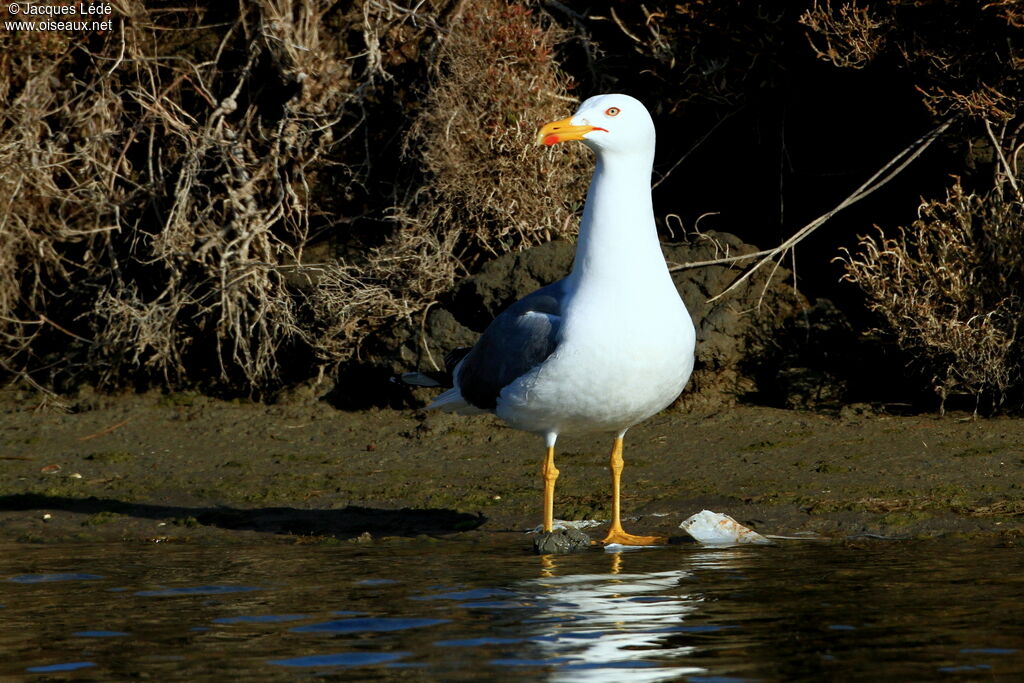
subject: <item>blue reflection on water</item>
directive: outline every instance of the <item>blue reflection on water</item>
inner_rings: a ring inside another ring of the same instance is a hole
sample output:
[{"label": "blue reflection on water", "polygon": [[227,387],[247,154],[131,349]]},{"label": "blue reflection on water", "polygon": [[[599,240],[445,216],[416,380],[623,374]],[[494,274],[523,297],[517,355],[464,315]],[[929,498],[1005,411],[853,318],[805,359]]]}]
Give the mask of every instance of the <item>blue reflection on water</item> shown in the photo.
[{"label": "blue reflection on water", "polygon": [[45,583],[67,581],[79,581],[96,580],[104,578],[103,576],[86,573],[54,573],[50,574],[27,574],[10,577],[8,582],[27,584]]},{"label": "blue reflection on water", "polygon": [[310,617],[310,615],[300,614],[282,614],[280,615],[269,614],[265,615],[247,615],[243,616],[214,618],[212,623],[223,624],[256,623],[276,623],[301,620]]},{"label": "blue reflection on water", "polygon": [[368,652],[349,652],[321,655],[314,655],[276,660],[269,660],[269,664],[291,667],[351,667],[366,666],[392,662],[410,655],[410,652],[390,652],[386,653]]},{"label": "blue reflection on water", "polygon": [[518,644],[527,640],[522,638],[483,637],[478,638],[458,639],[434,641],[433,645],[440,647],[477,647],[491,645]]},{"label": "blue reflection on water", "polygon": [[51,665],[30,667],[26,668],[26,671],[32,673],[47,673],[71,671],[96,666],[95,662],[83,661],[77,662],[70,662]]},{"label": "blue reflection on water", "polygon": [[968,665],[954,666],[940,667],[936,670],[946,673],[952,673],[990,670],[993,666],[985,664],[978,665]]},{"label": "blue reflection on water", "polygon": [[509,590],[498,588],[477,588],[465,590],[422,596],[416,596],[410,599],[417,600],[459,600],[463,601],[476,600],[483,600],[488,598],[503,597],[517,597],[518,594]]},{"label": "blue reflection on water", "polygon": [[314,633],[321,632],[344,633],[398,631],[446,623],[450,620],[444,619],[414,618],[375,618],[371,617],[335,620],[293,628],[289,630],[297,633]]}]

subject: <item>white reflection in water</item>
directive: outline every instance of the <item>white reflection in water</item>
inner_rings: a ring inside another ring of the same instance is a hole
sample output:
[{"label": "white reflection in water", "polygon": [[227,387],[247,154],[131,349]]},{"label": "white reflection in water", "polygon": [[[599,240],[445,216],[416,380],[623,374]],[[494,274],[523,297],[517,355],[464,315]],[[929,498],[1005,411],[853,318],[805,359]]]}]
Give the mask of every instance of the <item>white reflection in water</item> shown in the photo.
[{"label": "white reflection in water", "polygon": [[609,553],[610,568],[607,574],[559,575],[559,558],[552,556],[542,558],[542,578],[526,582],[522,586],[541,610],[527,626],[532,632],[530,641],[538,650],[538,662],[556,665],[548,677],[553,681],[658,681],[706,673],[704,668],[685,665],[685,658],[696,650],[692,647],[672,644],[672,634],[706,629],[687,626],[687,622],[699,609],[703,599],[700,594],[688,590],[693,569],[739,569],[745,554],[729,550],[691,552],[679,557],[685,568],[649,573],[628,573],[629,553]]}]

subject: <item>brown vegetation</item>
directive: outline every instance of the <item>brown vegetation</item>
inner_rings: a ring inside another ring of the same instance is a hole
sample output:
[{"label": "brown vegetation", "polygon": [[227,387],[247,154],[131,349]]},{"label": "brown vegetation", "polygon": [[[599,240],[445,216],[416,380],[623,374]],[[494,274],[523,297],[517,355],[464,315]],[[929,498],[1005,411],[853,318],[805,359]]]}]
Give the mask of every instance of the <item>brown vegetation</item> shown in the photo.
[{"label": "brown vegetation", "polygon": [[951,392],[965,392],[979,397],[986,393],[998,404],[1020,379],[1021,361],[1018,333],[1022,312],[1022,300],[1015,285],[1024,282],[1024,255],[1018,247],[1024,242],[1024,213],[1018,201],[1007,201],[995,193],[983,196],[966,192],[957,182],[944,200],[924,201],[919,210],[920,218],[909,228],[900,228],[895,235],[863,236],[858,253],[845,255],[848,278],[866,290],[871,308],[881,314],[901,345],[911,351],[931,371],[935,388],[944,403]]},{"label": "brown vegetation", "polygon": [[[115,30],[108,33],[12,32],[0,34],[0,363],[3,375],[61,392],[89,382],[107,387],[172,386],[264,395],[311,376],[378,355],[423,327],[431,307],[452,309],[456,282],[498,256],[573,235],[590,164],[580,145],[542,151],[531,144],[537,124],[570,113],[578,96],[617,90],[642,96],[660,123],[655,203],[660,216],[678,215],[682,223],[738,235],[791,265],[804,283],[834,283],[840,275],[829,262],[837,246],[847,246],[847,277],[863,289],[873,310],[941,391],[1012,395],[1020,381],[1015,321],[1020,274],[1006,247],[1021,210],[1018,173],[1022,9],[1020,2],[951,3],[940,0],[815,1],[792,4],[697,0],[633,3],[600,0],[587,6],[537,0],[432,0],[407,6],[392,0],[249,0],[181,6],[114,0]],[[801,242],[801,269],[795,269],[791,223],[815,216],[835,227],[836,201],[894,153],[929,130],[942,130],[945,157],[880,207],[875,196],[868,223],[907,224],[899,209],[940,194],[950,173],[961,178],[944,199],[925,200],[918,222],[854,246],[856,224]],[[880,117],[871,125],[830,121],[854,104]],[[856,133],[862,143],[838,145]]]},{"label": "brown vegetation", "polygon": [[817,56],[830,62],[838,67],[853,68],[864,68],[879,54],[884,40],[884,28],[888,22],[875,17],[869,7],[858,6],[857,2],[845,3],[833,10],[830,0],[825,0],[824,4],[817,3],[800,17],[800,23],[808,27],[808,41]]},{"label": "brown vegetation", "polygon": [[[816,49],[819,56],[838,65],[861,66],[879,54],[883,43],[889,44],[906,68],[917,73],[924,103],[934,115],[959,120],[961,134],[966,136],[968,162],[989,172],[970,179],[976,189],[966,189],[958,177],[943,199],[922,200],[917,219],[910,227],[861,237],[857,253],[845,252],[846,279],[859,285],[868,296],[868,307],[880,314],[898,343],[918,360],[944,405],[950,394],[967,393],[979,400],[986,395],[994,408],[1019,389],[1023,362],[1017,330],[1024,310],[1019,292],[1024,284],[1024,200],[1018,187],[1021,120],[1020,64],[1012,37],[1020,18],[1020,3],[964,4],[941,27],[934,25],[937,3],[889,3],[887,16],[870,21],[866,10],[848,2],[834,11],[827,2],[806,13],[801,21],[827,42],[828,49]],[[993,41],[994,35],[1003,35],[1005,40]]]},{"label": "brown vegetation", "polygon": [[574,145],[543,153],[533,145],[539,124],[565,116],[577,100],[566,95],[572,84],[553,61],[553,49],[562,36],[553,26],[542,27],[525,8],[498,0],[463,3],[440,40],[425,90],[405,141],[402,163],[417,166],[427,174],[423,185],[398,198],[390,217],[399,227],[384,243],[359,258],[326,267],[312,297],[317,320],[330,321],[314,342],[325,362],[340,362],[351,358],[367,335],[387,324],[413,325],[411,315],[425,308],[475,267],[483,255],[495,256],[556,239],[571,239],[576,230],[575,212],[581,207],[586,190],[585,151]]},{"label": "brown vegetation", "polygon": [[2,361],[6,370],[34,382],[58,386],[80,375],[111,387],[131,378],[158,377],[173,383],[196,373],[214,372],[224,380],[260,386],[276,378],[279,351],[297,336],[296,307],[287,292],[282,266],[297,261],[310,232],[311,185],[331,142],[349,68],[337,50],[321,41],[322,10],[313,5],[282,0],[246,2],[230,17],[178,8],[150,9],[135,0],[114,1],[118,30],[105,34],[38,42],[36,32],[4,35],[4,58],[0,192],[7,200],[0,215],[3,267],[1,276]]},{"label": "brown vegetation", "polygon": [[[0,95],[0,193],[6,200],[0,210],[0,361],[6,371],[38,386],[66,387],[84,379],[106,385],[203,382],[260,391],[280,384],[284,351],[308,348],[326,365],[350,358],[367,332],[421,309],[483,253],[499,253],[572,233],[571,215],[583,191],[572,175],[580,164],[524,151],[542,117],[563,114],[573,101],[551,57],[557,34],[519,7],[489,1],[464,8],[443,2],[416,12],[389,2],[356,3],[339,9],[334,3],[249,0],[229,9],[151,8],[135,0],[114,2],[117,31],[89,36],[23,32],[4,35]],[[426,35],[440,42],[422,108],[411,129],[404,163],[418,171],[398,174],[413,189],[391,197],[392,212],[381,236],[339,235],[358,207],[383,140],[404,133],[377,129],[366,109],[376,106],[413,50],[424,48]],[[509,202],[501,187],[521,187],[523,202]],[[323,215],[318,204],[337,210],[347,201],[348,215]],[[351,257],[331,258],[331,249],[348,250]],[[362,43],[364,52],[353,55],[349,43]],[[548,196],[561,197],[563,205],[551,207]],[[310,264],[309,249],[324,262]],[[421,166],[431,181],[422,186]]]}]

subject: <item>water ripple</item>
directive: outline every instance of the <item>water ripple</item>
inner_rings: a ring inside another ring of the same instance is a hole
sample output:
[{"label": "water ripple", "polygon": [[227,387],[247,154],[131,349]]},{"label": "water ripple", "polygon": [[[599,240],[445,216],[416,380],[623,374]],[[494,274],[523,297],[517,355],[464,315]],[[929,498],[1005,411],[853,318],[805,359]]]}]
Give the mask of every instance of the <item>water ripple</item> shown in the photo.
[{"label": "water ripple", "polygon": [[466,590],[458,591],[422,596],[417,596],[410,598],[413,600],[452,600],[461,601],[484,600],[489,598],[508,597],[520,597],[516,592],[500,588],[478,588]]},{"label": "water ripple", "polygon": [[411,652],[391,652],[387,653],[363,652],[349,652],[321,655],[314,655],[269,661],[268,663],[279,666],[296,667],[353,667],[366,666],[391,662],[409,656]]},{"label": "water ripple", "polygon": [[190,595],[213,595],[246,592],[261,590],[259,587],[243,586],[217,585],[202,585],[202,586],[170,588],[152,590],[138,591],[134,593],[135,596],[144,597],[164,597]]},{"label": "water ripple", "polygon": [[[596,553],[542,560],[498,547],[489,555],[478,546],[365,548],[354,559],[349,548],[294,547],[212,548],[13,547],[0,555],[11,559],[1,577],[0,681],[145,676],[153,680],[203,680],[229,669],[240,679],[312,677],[359,680],[407,677],[429,680],[544,680],[554,683],[686,681],[708,683],[772,680],[811,671],[834,680],[1024,679],[1024,654],[1018,626],[1024,583],[1016,580],[1024,555],[1017,548],[978,564],[969,553],[952,553],[945,543],[860,548],[804,546],[735,555],[711,569],[700,550],[674,548],[619,556]],[[401,576],[401,582],[364,577]],[[399,668],[420,668],[406,676]]]},{"label": "water ripple", "polygon": [[412,618],[355,618],[337,620],[291,628],[291,632],[306,633],[329,632],[334,633],[379,632],[398,631],[435,625],[450,622],[446,619]]},{"label": "water ripple", "polygon": [[525,641],[525,638],[482,637],[475,638],[434,641],[433,645],[440,647],[476,647],[490,645],[494,645],[517,644]]},{"label": "water ripple", "polygon": [[307,618],[311,615],[299,614],[285,614],[277,615],[270,614],[266,615],[247,615],[243,616],[214,618],[212,623],[223,624],[256,623],[276,623],[301,620]]}]

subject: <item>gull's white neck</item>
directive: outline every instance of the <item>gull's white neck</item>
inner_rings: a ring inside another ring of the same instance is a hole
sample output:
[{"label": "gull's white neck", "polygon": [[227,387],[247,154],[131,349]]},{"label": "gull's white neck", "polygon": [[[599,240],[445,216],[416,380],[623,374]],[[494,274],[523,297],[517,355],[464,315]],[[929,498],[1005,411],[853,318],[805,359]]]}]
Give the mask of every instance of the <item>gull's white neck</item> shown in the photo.
[{"label": "gull's white neck", "polygon": [[578,285],[585,281],[598,281],[615,286],[627,286],[631,282],[668,278],[668,274],[656,230],[651,197],[651,177],[653,154],[635,153],[625,154],[606,153],[598,155],[596,167],[589,189],[581,224],[572,276]]}]

